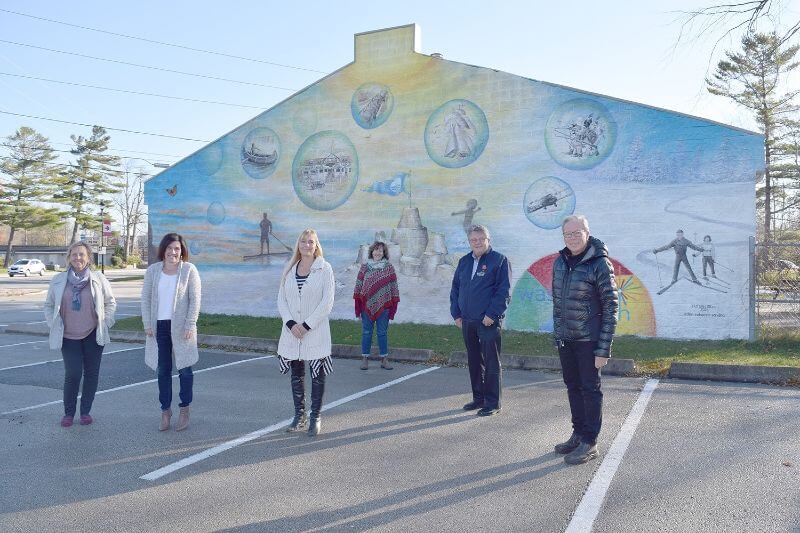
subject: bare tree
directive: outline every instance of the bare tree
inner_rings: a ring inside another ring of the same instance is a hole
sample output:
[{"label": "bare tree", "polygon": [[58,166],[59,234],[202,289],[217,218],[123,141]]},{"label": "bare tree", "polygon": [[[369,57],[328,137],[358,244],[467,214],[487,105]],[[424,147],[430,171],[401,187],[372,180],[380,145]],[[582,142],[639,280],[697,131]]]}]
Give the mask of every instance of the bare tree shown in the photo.
[{"label": "bare tree", "polygon": [[[774,26],[782,11],[786,9],[787,2],[783,0],[746,0],[739,2],[716,4],[700,9],[685,11],[680,11],[681,32],[677,42],[680,42],[685,33],[699,37],[715,34],[719,35],[717,43],[741,30],[751,35],[758,31],[758,24],[766,19],[770,27]],[[787,29],[776,36],[779,45],[785,44],[800,31],[800,20],[791,20]]]},{"label": "bare tree", "polygon": [[142,167],[128,166],[124,171],[121,183],[121,191],[114,197],[114,203],[119,214],[122,227],[124,261],[128,260],[129,256],[133,254],[136,237],[145,221],[146,211],[144,200],[144,181],[148,175]]}]

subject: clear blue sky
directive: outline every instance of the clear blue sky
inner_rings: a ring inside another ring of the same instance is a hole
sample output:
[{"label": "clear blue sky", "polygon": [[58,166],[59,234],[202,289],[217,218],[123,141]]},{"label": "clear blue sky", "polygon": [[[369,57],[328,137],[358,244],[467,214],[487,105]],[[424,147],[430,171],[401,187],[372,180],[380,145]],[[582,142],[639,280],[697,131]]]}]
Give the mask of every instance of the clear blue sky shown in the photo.
[{"label": "clear blue sky", "polygon": [[[116,37],[0,12],[0,39],[47,48],[297,90],[353,60],[353,34],[415,22],[422,28],[422,53],[438,52],[451,59],[699,116],[754,130],[756,125],[745,112],[705,92],[703,80],[726,49],[738,48],[738,35],[722,41],[711,55],[717,36],[676,43],[680,30],[678,11],[711,5],[711,0],[673,0],[657,3],[615,0],[566,2],[496,1],[433,2],[429,1],[381,2],[326,1],[286,2],[199,1],[75,2],[4,0],[0,8],[80,25],[321,71],[312,72],[220,57]],[[261,111],[254,109],[123,94],[0,75],[0,110],[104,126],[208,140],[216,139]],[[197,78],[43,51],[0,42],[0,72],[145,92],[269,108],[291,95],[293,91]],[[203,143],[111,131],[113,148],[168,155],[141,155],[148,160],[172,163],[201,147]],[[70,133],[87,135],[89,128],[0,114],[0,136],[11,135],[20,125],[30,125],[49,137],[58,149],[67,149]],[[785,1],[784,21],[800,18],[800,3]]]}]

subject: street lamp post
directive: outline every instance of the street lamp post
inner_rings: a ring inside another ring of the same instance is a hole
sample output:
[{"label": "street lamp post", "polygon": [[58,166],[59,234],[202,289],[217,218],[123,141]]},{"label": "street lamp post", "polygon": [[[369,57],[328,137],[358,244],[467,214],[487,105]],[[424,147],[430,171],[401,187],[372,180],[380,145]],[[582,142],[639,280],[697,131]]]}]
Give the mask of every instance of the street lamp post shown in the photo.
[{"label": "street lamp post", "polygon": [[[104,227],[104,211],[106,207],[105,201],[102,201],[99,203],[100,207],[101,238],[100,241],[100,252],[104,251],[105,244]],[[101,262],[101,271],[104,275],[104,258],[105,254],[101,252],[100,256]]]}]

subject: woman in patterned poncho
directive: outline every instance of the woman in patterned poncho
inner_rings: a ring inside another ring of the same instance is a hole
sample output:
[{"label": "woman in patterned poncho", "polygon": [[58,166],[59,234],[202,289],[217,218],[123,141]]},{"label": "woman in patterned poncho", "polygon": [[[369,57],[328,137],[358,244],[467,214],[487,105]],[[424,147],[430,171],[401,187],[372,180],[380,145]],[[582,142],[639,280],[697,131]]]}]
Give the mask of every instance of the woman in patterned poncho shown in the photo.
[{"label": "woman in patterned poncho", "polygon": [[388,370],[393,369],[388,360],[388,329],[389,321],[394,318],[400,300],[396,273],[389,259],[388,249],[385,243],[377,241],[370,246],[367,261],[359,270],[354,290],[355,314],[362,319],[362,370],[368,370],[368,359],[370,355],[373,329],[377,329],[377,336],[381,360],[381,368]]}]

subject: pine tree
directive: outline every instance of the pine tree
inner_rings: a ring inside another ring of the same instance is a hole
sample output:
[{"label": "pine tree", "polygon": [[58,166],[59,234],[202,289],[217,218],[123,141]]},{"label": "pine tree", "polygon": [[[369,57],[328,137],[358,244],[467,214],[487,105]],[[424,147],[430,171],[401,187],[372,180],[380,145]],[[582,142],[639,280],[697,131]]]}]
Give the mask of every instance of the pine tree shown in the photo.
[{"label": "pine tree", "polygon": [[764,136],[765,161],[763,187],[756,193],[763,196],[764,213],[763,230],[764,240],[769,243],[772,239],[772,199],[773,185],[772,180],[773,152],[783,117],[793,110],[792,100],[798,92],[781,93],[781,84],[788,73],[797,67],[798,63],[793,60],[800,46],[794,45],[781,50],[781,39],[773,32],[768,34],[754,33],[745,35],[742,39],[742,52],[726,52],[727,59],[719,62],[712,79],[706,79],[707,89],[710,93],[728,98],[753,112]]},{"label": "pine tree", "polygon": [[4,175],[0,189],[0,223],[9,226],[9,234],[6,252],[3,265],[7,267],[11,256],[14,236],[17,229],[28,229],[58,225],[61,215],[58,209],[44,207],[42,203],[51,202],[54,192],[56,171],[50,163],[56,158],[48,139],[31,128],[23,126],[18,129],[15,134],[7,137],[6,147],[9,151],[0,164],[0,172]]},{"label": "pine tree", "polygon": [[100,224],[94,208],[99,208],[102,202],[106,202],[105,197],[120,191],[119,177],[121,173],[119,168],[120,161],[119,157],[106,154],[111,137],[102,126],[93,126],[91,137],[86,138],[72,134],[71,138],[75,145],[71,152],[78,160],[67,170],[59,175],[58,180],[61,189],[54,197],[69,208],[69,215],[75,220],[70,243],[76,242],[79,227],[97,228]]}]

